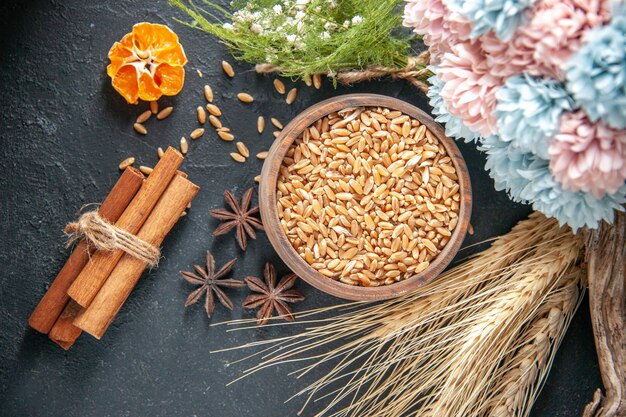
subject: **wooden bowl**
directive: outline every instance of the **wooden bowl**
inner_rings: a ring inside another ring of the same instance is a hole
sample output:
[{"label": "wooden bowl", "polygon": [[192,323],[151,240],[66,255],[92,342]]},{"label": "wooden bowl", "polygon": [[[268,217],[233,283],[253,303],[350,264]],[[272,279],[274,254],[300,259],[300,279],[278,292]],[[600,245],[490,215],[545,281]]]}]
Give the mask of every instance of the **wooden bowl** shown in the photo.
[{"label": "wooden bowl", "polygon": [[[442,127],[423,111],[408,103],[391,97],[373,94],[347,94],[328,99],[312,106],[293,119],[282,131],[271,148],[262,168],[259,191],[259,200],[260,212],[266,233],[271,243],[281,258],[294,273],[316,288],[332,295],[351,300],[382,300],[400,296],[417,288],[432,280],[445,269],[458,251],[467,231],[471,212],[471,187],[466,165],[460,152],[453,140],[446,137]],[[299,135],[314,122],[327,115],[345,108],[346,107],[384,107],[394,110],[398,110],[416,119],[426,126],[438,139],[445,148],[453,163],[457,172],[460,189],[459,220],[448,242],[425,271],[393,284],[374,287],[355,286],[343,283],[324,276],[304,261],[292,246],[281,228],[277,208],[276,185],[280,167],[288,149]]]}]

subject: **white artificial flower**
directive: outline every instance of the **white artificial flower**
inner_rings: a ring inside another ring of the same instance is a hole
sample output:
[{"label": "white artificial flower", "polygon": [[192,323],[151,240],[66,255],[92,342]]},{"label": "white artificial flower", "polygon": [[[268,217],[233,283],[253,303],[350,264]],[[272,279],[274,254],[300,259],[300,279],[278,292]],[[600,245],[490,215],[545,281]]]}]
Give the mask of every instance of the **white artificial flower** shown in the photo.
[{"label": "white artificial flower", "polygon": [[327,31],[331,31],[337,28],[337,25],[333,22],[328,21],[328,22],[325,23],[324,27]]},{"label": "white artificial flower", "polygon": [[225,23],[222,25],[224,29],[231,30],[235,29],[234,28],[232,24],[230,23]]},{"label": "white artificial flower", "polygon": [[345,28],[348,28],[350,26],[350,22],[349,20],[345,20],[342,26]]},{"label": "white artificial flower", "polygon": [[256,34],[261,34],[263,31],[263,27],[257,23],[253,23],[250,27],[251,31]]},{"label": "white artificial flower", "polygon": [[291,43],[294,43],[297,37],[295,34],[290,34],[285,36],[286,40]]},{"label": "white artificial flower", "polygon": [[283,10],[282,11],[282,6],[279,4],[277,4],[273,6],[273,10],[275,14],[281,14]]},{"label": "white artificial flower", "polygon": [[362,16],[358,15],[355,15],[351,20],[352,24],[355,25],[361,23],[363,20]]},{"label": "white artificial flower", "polygon": [[295,19],[298,20],[302,20],[306,15],[306,13],[302,11],[298,11],[295,16]]},{"label": "white artificial flower", "polygon": [[310,4],[310,0],[296,0],[296,5],[298,5],[303,6],[308,4],[309,2]]},{"label": "white artificial flower", "polygon": [[330,39],[330,33],[326,31],[324,31],[321,36],[322,38],[322,39],[326,40]]},{"label": "white artificial flower", "polygon": [[240,10],[233,15],[234,19],[244,22],[247,22],[252,20],[252,15],[249,11],[245,10]]}]

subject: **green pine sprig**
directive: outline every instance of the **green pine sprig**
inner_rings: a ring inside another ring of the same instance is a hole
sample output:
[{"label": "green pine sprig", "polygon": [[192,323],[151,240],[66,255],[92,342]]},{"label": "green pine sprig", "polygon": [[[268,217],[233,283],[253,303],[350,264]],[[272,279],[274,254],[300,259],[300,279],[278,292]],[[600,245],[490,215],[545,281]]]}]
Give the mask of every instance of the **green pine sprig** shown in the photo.
[{"label": "green pine sprig", "polygon": [[[293,0],[254,0],[246,2],[237,0],[231,4],[235,11],[231,12],[208,0],[201,0],[201,4],[188,0],[170,0],[170,4],[182,10],[191,18],[192,22],[180,22],[215,36],[230,48],[236,59],[255,64],[272,64],[284,75],[299,78],[307,77],[317,73],[335,74],[341,71],[361,69],[374,65],[395,68],[405,68],[411,47],[410,43],[414,36],[402,29],[401,0],[313,0],[303,5]],[[276,6],[281,6],[281,13],[273,11]],[[299,11],[298,18],[292,18]]]}]

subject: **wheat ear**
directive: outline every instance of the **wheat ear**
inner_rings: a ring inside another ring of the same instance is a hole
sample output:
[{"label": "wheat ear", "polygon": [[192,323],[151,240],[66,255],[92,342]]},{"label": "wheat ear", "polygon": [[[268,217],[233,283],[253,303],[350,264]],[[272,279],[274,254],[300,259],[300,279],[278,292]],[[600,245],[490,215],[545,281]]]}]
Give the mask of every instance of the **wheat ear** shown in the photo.
[{"label": "wheat ear", "polygon": [[514,345],[518,349],[511,353],[503,363],[495,380],[484,410],[479,414],[492,417],[503,417],[507,416],[524,417],[530,413],[530,407],[538,396],[549,371],[555,355],[574,314],[579,306],[584,294],[583,280],[585,271],[575,266],[571,272],[567,274],[561,285],[552,292],[538,310],[535,316],[517,338]]},{"label": "wheat ear", "polygon": [[[321,378],[296,394],[307,396],[306,405],[310,400],[325,401],[325,407],[316,415],[393,417],[413,413],[426,416],[463,416],[486,412],[484,404],[497,404],[489,392],[499,392],[493,385],[506,374],[501,364],[514,357],[519,347],[525,344],[520,338],[567,276],[566,272],[577,263],[582,242],[567,229],[559,227],[555,221],[536,213],[514,227],[512,231],[494,241],[491,247],[441,275],[438,279],[415,292],[393,300],[366,306],[350,304],[351,310],[324,319],[300,333],[278,339],[252,343],[243,347],[267,345],[260,353],[262,361],[245,372],[242,378],[266,367],[288,362],[311,361],[297,375],[302,376],[321,365],[333,363],[334,367]],[[308,312],[307,324],[315,323],[314,312]],[[534,397],[525,395],[527,408]]]}]

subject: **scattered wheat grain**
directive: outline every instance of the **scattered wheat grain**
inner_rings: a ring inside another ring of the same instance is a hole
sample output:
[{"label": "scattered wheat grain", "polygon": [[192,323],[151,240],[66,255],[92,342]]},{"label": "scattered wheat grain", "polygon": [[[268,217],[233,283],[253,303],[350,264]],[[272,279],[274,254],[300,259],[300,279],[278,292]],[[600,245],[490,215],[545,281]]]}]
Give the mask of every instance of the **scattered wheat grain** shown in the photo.
[{"label": "scattered wheat grain", "polygon": [[279,79],[275,79],[273,82],[274,87],[279,94],[284,94],[286,91],[284,83],[280,80]]},{"label": "scattered wheat grain", "polygon": [[250,154],[249,150],[243,142],[237,142],[236,145],[236,147],[239,153],[246,158],[247,158],[251,155]]},{"label": "scattered wheat grain", "polygon": [[207,110],[211,115],[218,116],[218,117],[222,115],[222,113],[219,107],[213,104],[209,103],[207,103],[206,108]]},{"label": "scattered wheat grain", "polygon": [[286,102],[289,106],[290,105],[296,100],[297,94],[297,88],[293,87],[288,93],[286,98]]},{"label": "scattered wheat grain", "polygon": [[205,129],[203,128],[197,128],[191,132],[190,137],[195,140],[196,139],[200,138],[205,132]]},{"label": "scattered wheat grain", "polygon": [[207,102],[212,103],[214,98],[214,96],[212,88],[208,85],[208,84],[204,86],[204,96]]},{"label": "scattered wheat grain", "polygon": [[156,116],[158,120],[162,120],[166,118],[172,113],[173,109],[173,107],[172,106],[168,106],[157,113],[157,116]]},{"label": "scattered wheat grain", "polygon": [[246,103],[250,103],[254,101],[254,100],[253,96],[248,93],[239,93],[238,92],[237,97],[241,102]]},{"label": "scattered wheat grain", "polygon": [[234,77],[235,74],[234,70],[229,62],[225,61],[222,61],[221,64],[223,70],[226,75],[231,78]]},{"label": "scattered wheat grain", "polygon": [[234,152],[230,153],[230,155],[234,160],[240,163],[244,163],[246,159],[244,156],[238,153]]},{"label": "scattered wheat grain", "polygon": [[182,137],[180,140],[180,148],[181,152],[183,155],[187,154],[189,148],[187,147],[189,146],[187,141],[185,137]]},{"label": "scattered wheat grain", "polygon": [[135,163],[135,157],[128,157],[119,163],[119,169],[122,170],[123,170],[132,165]]},{"label": "scattered wheat grain", "polygon": [[147,110],[143,112],[137,117],[136,122],[137,123],[143,124],[144,123],[150,118],[152,114],[151,110]]},{"label": "scattered wheat grain", "polygon": [[148,134],[147,133],[147,130],[145,126],[144,125],[139,123],[135,123],[133,126],[134,130],[138,133],[144,135]]}]

